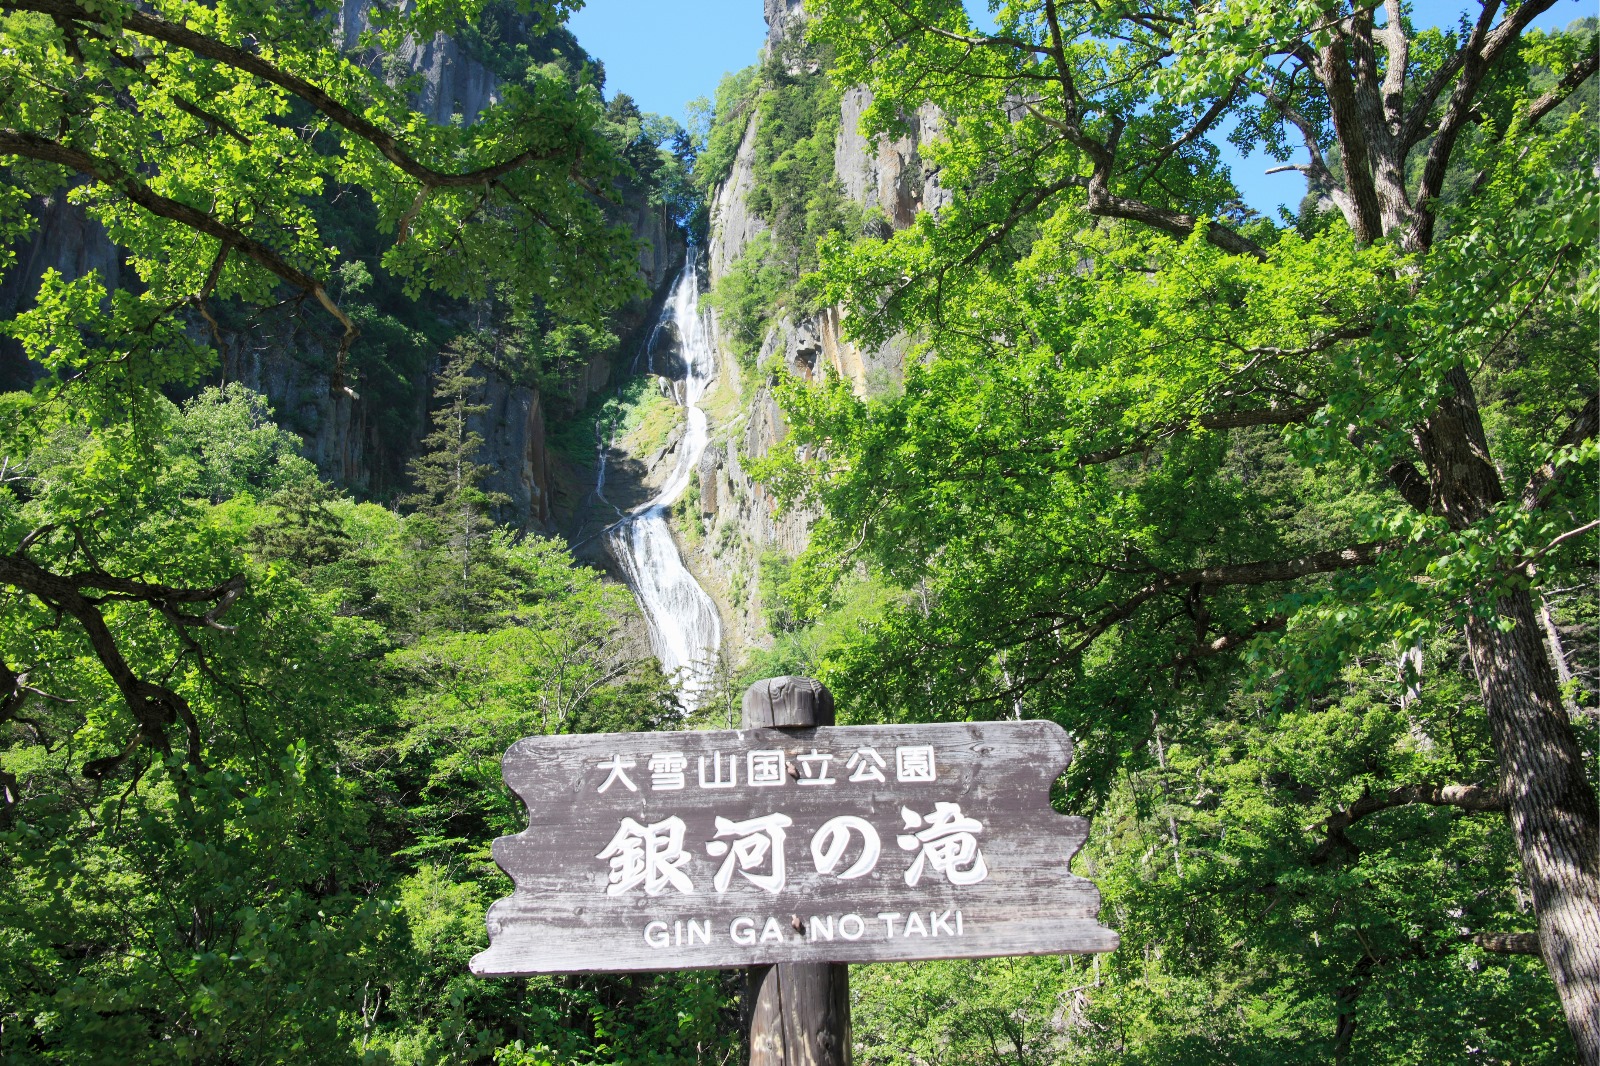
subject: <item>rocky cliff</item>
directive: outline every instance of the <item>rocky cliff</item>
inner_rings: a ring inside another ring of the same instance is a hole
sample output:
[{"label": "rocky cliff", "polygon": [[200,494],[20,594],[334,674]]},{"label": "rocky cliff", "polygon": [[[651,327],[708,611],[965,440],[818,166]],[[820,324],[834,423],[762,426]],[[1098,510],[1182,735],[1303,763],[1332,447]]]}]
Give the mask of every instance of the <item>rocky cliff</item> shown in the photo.
[{"label": "rocky cliff", "polygon": [[[220,351],[218,378],[242,383],[268,396],[280,422],[303,437],[307,454],[328,477],[358,492],[387,495],[402,487],[406,464],[424,431],[437,354],[406,379],[399,392],[370,393],[358,376],[353,396],[332,391],[328,374],[336,341],[333,323],[295,304],[246,317],[222,315],[222,329],[209,337]],[[481,460],[495,469],[485,487],[512,500],[496,518],[523,530],[554,531],[557,474],[547,439],[552,420],[575,413],[612,383],[614,363],[633,350],[652,313],[654,296],[618,314],[610,325],[619,338],[617,350],[599,353],[555,383],[553,395],[486,370],[483,401],[489,408],[474,427],[485,439]],[[29,306],[46,270],[55,270],[70,280],[96,270],[112,289],[123,279],[122,253],[82,208],[57,194],[36,205],[38,225],[0,286],[0,316],[8,318]],[[460,41],[444,34],[389,57],[367,56],[392,78],[422,75],[412,103],[433,122],[470,121],[497,100],[499,78]],[[686,251],[683,232],[664,210],[640,195],[618,206],[612,216],[639,240],[639,274],[655,296],[673,279]],[[347,0],[334,12],[337,34],[352,47],[368,26],[372,0]],[[27,387],[35,374],[13,342],[0,342],[0,390]],[[438,317],[480,327],[481,310],[438,300]]]},{"label": "rocky cliff", "polygon": [[[805,548],[814,514],[793,510],[780,514],[774,499],[749,473],[750,460],[763,457],[786,436],[787,426],[767,381],[744,388],[732,413],[714,428],[714,442],[700,460],[697,514],[683,517],[698,524],[685,539],[690,541],[689,563],[720,603],[731,647],[762,645],[771,641],[759,591],[761,559],[773,555],[791,558]],[[878,210],[895,230],[908,227],[920,211],[937,211],[949,202],[949,194],[920,153],[921,146],[941,135],[943,117],[930,105],[909,119],[910,132],[898,138],[864,136],[860,119],[873,98],[868,90],[858,86],[843,92],[833,171],[847,197],[865,209]],[[794,374],[809,381],[825,365],[850,382],[862,396],[898,385],[910,343],[903,336],[868,351],[842,337],[840,310],[829,307],[811,318],[780,317],[767,333],[756,363],[767,367],[777,357]],[[759,112],[749,120],[729,177],[714,191],[711,206],[708,282],[713,288],[730,271],[753,239],[769,228],[748,202],[754,185]],[[771,49],[806,18],[800,0],[764,0]],[[718,345],[724,382],[740,383],[742,370],[719,335]],[[713,332],[718,335],[718,315],[712,314]]]}]

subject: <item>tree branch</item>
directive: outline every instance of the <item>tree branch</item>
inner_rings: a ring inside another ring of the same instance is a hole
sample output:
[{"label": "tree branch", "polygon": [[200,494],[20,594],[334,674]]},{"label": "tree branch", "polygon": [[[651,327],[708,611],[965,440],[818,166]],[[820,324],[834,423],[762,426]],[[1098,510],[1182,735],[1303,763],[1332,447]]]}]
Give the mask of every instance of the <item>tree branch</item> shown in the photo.
[{"label": "tree branch", "polygon": [[1324,827],[1326,837],[1313,852],[1309,860],[1313,866],[1328,862],[1336,848],[1352,846],[1344,834],[1349,827],[1371,814],[1398,807],[1412,805],[1447,806],[1470,812],[1504,812],[1507,808],[1506,799],[1500,791],[1476,785],[1423,785],[1402,786],[1382,794],[1367,793],[1344,810],[1335,810],[1322,822],[1312,828]]},{"label": "tree branch", "polygon": [[1484,78],[1501,53],[1513,44],[1532,20],[1551,6],[1555,0],[1527,0],[1490,32],[1483,34],[1484,27],[1497,5],[1489,0],[1470,40],[1462,49],[1466,53],[1457,84],[1438,126],[1423,169],[1413,201],[1417,208],[1416,218],[1401,244],[1408,251],[1425,250],[1431,243],[1435,218],[1433,202],[1440,194],[1456,140],[1473,111],[1473,105]]},{"label": "tree branch", "polygon": [[[1180,238],[1189,238],[1201,221],[1194,216],[1110,193],[1107,181],[1099,181],[1099,167],[1089,183],[1087,209],[1091,215],[1136,221]],[[1261,261],[1267,260],[1267,252],[1259,245],[1217,221],[1207,222],[1206,237],[1210,243],[1231,254],[1252,256]]]},{"label": "tree branch", "polygon": [[1137,187],[1141,191],[1145,181],[1158,170],[1173,154],[1205,133],[1221,116],[1228,106],[1232,104],[1237,95],[1242,78],[1236,78],[1226,94],[1218,98],[1198,120],[1183,134],[1161,149],[1147,168],[1146,177],[1141,179]]},{"label": "tree branch", "polygon": [[1373,179],[1371,155],[1361,120],[1355,85],[1349,71],[1347,36],[1341,28],[1335,30],[1329,42],[1318,54],[1318,62],[1340,151],[1347,191],[1352,207],[1354,236],[1359,243],[1368,244],[1382,236],[1382,213]]},{"label": "tree branch", "polygon": [[[1579,413],[1568,426],[1556,443],[1558,448],[1569,448],[1595,436],[1600,430],[1600,398],[1591,395]],[[1528,480],[1521,497],[1523,507],[1528,510],[1538,509],[1549,496],[1562,472],[1553,462],[1547,461],[1536,469]]]},{"label": "tree branch", "polygon": [[142,742],[167,752],[166,728],[178,720],[184,724],[188,737],[188,759],[195,766],[204,766],[199,726],[186,700],[172,688],[138,678],[122,654],[100,610],[101,601],[86,594],[85,588],[109,591],[114,599],[143,601],[164,612],[172,610],[171,604],[211,602],[214,607],[196,622],[212,622],[234,602],[244,586],[243,574],[206,589],[189,589],[135,581],[99,572],[57,575],[23,555],[0,553],[0,580],[73,617],[81,625],[97,658],[115,683],[135,721],[137,729],[121,753],[87,762],[82,769],[83,776],[100,780],[114,771]]},{"label": "tree branch", "polygon": [[1288,619],[1286,615],[1276,615],[1252,624],[1243,631],[1226,633],[1198,645],[1173,661],[1172,666],[1180,668],[1233,650],[1247,643],[1263,633],[1283,631],[1286,627]]},{"label": "tree branch", "polygon": [[1591,48],[1585,58],[1581,60],[1550,90],[1537,99],[1530,107],[1528,122],[1530,126],[1539,121],[1568,97],[1574,90],[1595,73],[1600,64],[1600,52]]},{"label": "tree branch", "polygon": [[1314,574],[1370,566],[1395,545],[1391,541],[1377,541],[1341,549],[1329,550],[1283,560],[1272,560],[1239,564],[1226,564],[1188,570],[1168,575],[1150,584],[1105,613],[1082,633],[1067,653],[1068,657],[1080,654],[1115,625],[1132,617],[1145,603],[1171,590],[1196,586],[1249,586],[1290,581]]},{"label": "tree branch", "polygon": [[331,298],[320,281],[286,261],[273,249],[201,210],[156,193],[132,176],[122,173],[114,163],[34,134],[0,128],[0,156],[20,156],[67,167],[109,186],[152,214],[174,221],[213,238],[251,259],[285,282],[313,295],[344,327],[336,370],[341,369],[349,346],[359,334],[359,329]]},{"label": "tree branch", "polygon": [[1212,430],[1240,428],[1269,425],[1288,425],[1302,422],[1318,409],[1321,404],[1304,404],[1292,407],[1216,413],[1203,415],[1195,419],[1171,422],[1157,428],[1143,441],[1100,449],[1078,457],[1076,465],[1085,466],[1106,463],[1126,455],[1150,450],[1158,442],[1193,428]]},{"label": "tree branch", "polygon": [[1541,956],[1537,933],[1480,933],[1461,934],[1460,939],[1474,944],[1487,951],[1502,954],[1515,954]]},{"label": "tree branch", "polygon": [[[317,86],[286,71],[251,52],[217,40],[137,8],[120,10],[120,29],[154,39],[252,75],[278,87],[303,100],[332,121],[373,146],[403,172],[427,187],[469,187],[498,178],[529,162],[550,158],[557,153],[528,150],[496,164],[465,173],[451,174],[428,167],[411,156],[391,134],[344,105]],[[112,32],[118,27],[72,0],[0,0],[0,10],[31,11],[90,24]]]},{"label": "tree branch", "polygon": [[1429,513],[1432,502],[1431,488],[1427,478],[1420,472],[1411,460],[1407,459],[1392,464],[1386,473],[1392,483],[1404,500],[1418,512],[1424,514]]}]

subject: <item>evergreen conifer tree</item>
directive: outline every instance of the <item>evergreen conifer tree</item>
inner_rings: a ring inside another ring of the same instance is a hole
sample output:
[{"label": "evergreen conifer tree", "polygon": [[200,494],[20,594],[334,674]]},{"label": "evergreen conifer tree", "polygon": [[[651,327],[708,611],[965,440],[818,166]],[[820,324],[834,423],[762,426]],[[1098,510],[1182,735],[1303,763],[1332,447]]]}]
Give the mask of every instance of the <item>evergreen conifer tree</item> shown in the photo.
[{"label": "evergreen conifer tree", "polygon": [[475,371],[482,350],[473,338],[462,336],[446,346],[433,391],[435,403],[430,432],[422,439],[423,452],[408,464],[408,471],[417,491],[401,499],[402,504],[416,509],[410,520],[416,561],[418,610],[432,616],[434,624],[453,629],[467,628],[470,619],[482,617],[492,597],[492,575],[484,572],[495,526],[491,511],[510,502],[506,495],[481,489],[481,483],[493,468],[475,461],[484,439],[470,427],[473,419],[489,409],[474,399],[482,381]]}]

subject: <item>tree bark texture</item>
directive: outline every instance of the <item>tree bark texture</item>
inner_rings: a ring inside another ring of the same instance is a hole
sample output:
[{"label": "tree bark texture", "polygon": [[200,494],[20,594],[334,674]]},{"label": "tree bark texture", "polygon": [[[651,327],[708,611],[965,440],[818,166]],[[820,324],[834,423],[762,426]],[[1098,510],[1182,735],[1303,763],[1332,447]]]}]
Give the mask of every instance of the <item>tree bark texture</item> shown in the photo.
[{"label": "tree bark texture", "polygon": [[[1555,673],[1544,646],[1529,589],[1505,581],[1481,590],[1465,630],[1501,771],[1501,786],[1521,861],[1530,880],[1537,917],[1539,942],[1584,1066],[1600,1066],[1600,809],[1586,774],[1585,759],[1560,695]],[[1506,496],[1492,462],[1470,379],[1459,367],[1447,377],[1453,391],[1415,435],[1418,448],[1430,471],[1432,506],[1456,528],[1462,528],[1490,513]]]},{"label": "tree bark texture", "polygon": [[[743,1009],[750,1066],[850,1066],[852,1049],[847,964],[838,963],[782,964],[752,968],[746,972]],[[806,678],[780,677],[757,682],[744,694],[742,728],[798,728],[835,725],[833,697],[821,683]]]},{"label": "tree bark texture", "polygon": [[[1540,950],[1555,983],[1583,1064],[1600,1066],[1600,818],[1594,792],[1586,778],[1584,762],[1539,635],[1530,593],[1520,588],[1502,598],[1496,617],[1471,619],[1467,627],[1469,649],[1480,684],[1501,768],[1501,783],[1520,857],[1530,882],[1537,917]],[[1513,623],[1508,633],[1496,624],[1502,620]]]}]

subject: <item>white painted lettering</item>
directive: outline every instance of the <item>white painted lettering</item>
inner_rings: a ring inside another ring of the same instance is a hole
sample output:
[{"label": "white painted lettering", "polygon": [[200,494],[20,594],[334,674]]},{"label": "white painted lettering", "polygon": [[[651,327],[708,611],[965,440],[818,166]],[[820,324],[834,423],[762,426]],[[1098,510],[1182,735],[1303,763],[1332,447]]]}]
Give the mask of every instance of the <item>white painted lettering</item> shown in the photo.
[{"label": "white painted lettering", "polygon": [[808,755],[801,755],[797,758],[801,775],[798,781],[798,785],[832,785],[837,779],[829,775],[829,765],[836,757],[830,753],[821,753],[814,747]]},{"label": "white painted lettering", "polygon": [[887,939],[893,939],[895,934],[894,927],[894,923],[899,920],[903,915],[899,912],[879,912],[876,917],[884,922],[887,928]]},{"label": "white painted lettering", "polygon": [[683,869],[691,857],[683,850],[684,822],[674,816],[649,825],[642,825],[631,818],[622,819],[617,832],[605,850],[595,858],[609,860],[610,871],[607,895],[618,896],[641,886],[649,896],[661,895],[670,886],[681,893],[694,894],[693,885]]},{"label": "white painted lettering", "polygon": [[663,921],[657,921],[649,922],[644,929],[644,938],[647,944],[653,947],[658,948],[669,946],[670,941],[667,924]]},{"label": "white painted lettering", "polygon": [[684,771],[688,763],[687,758],[680,752],[657,752],[650,756],[646,767],[652,776],[652,790],[681,790],[685,788],[686,781]]},{"label": "white painted lettering", "polygon": [[948,909],[942,913],[930,912],[930,935],[939,936],[941,925],[946,936],[956,935],[954,930],[948,922],[953,911]]},{"label": "white painted lettering", "polygon": [[735,943],[741,945],[753,945],[756,941],[755,924],[753,919],[746,917],[737,917],[730,924],[729,931],[730,939]]},{"label": "white painted lettering", "polygon": [[907,917],[903,935],[909,937],[914,932],[919,935],[926,937],[928,933],[919,912],[912,911]]},{"label": "white painted lettering", "polygon": [[846,769],[852,771],[849,782],[887,782],[882,770],[887,764],[873,747],[863,747],[856,750],[847,760]]},{"label": "white painted lettering", "polygon": [[962,914],[958,909],[956,912],[956,931],[958,936],[963,935]]},{"label": "white painted lettering", "polygon": [[[731,846],[726,840],[716,839],[706,845],[707,853],[714,857],[726,856],[714,879],[714,886],[719,894],[726,892],[736,869],[748,881],[773,893],[781,891],[787,878],[784,848],[786,836],[785,829],[792,825],[792,820],[784,814],[774,813],[760,817],[736,822],[717,815],[715,822],[718,838],[734,838]],[[755,872],[769,863],[771,868],[768,873]]]},{"label": "white painted lettering", "polygon": [[920,881],[927,866],[945,877],[951,884],[963,886],[979,883],[987,877],[988,869],[977,843],[976,834],[984,830],[980,822],[963,814],[958,803],[936,802],[934,812],[925,817],[907,807],[900,808],[906,832],[896,838],[899,846],[906,851],[918,851],[916,858],[904,875],[905,885],[915,887]]},{"label": "white painted lettering", "polygon": [[728,775],[727,780],[723,778],[724,767],[722,753],[713,752],[713,778],[708,781],[706,774],[706,760],[704,755],[698,757],[698,771],[700,787],[704,789],[718,789],[733,788],[737,782],[737,755],[728,755],[726,766]]},{"label": "white painted lettering", "polygon": [[598,764],[597,768],[611,771],[607,777],[597,790],[600,794],[606,792],[613,783],[620,780],[623,785],[630,791],[638,791],[637,787],[627,776],[623,771],[636,767],[636,760],[631,758],[624,759],[620,754],[614,754],[610,760]]},{"label": "white painted lettering", "polygon": [[934,748],[930,745],[896,747],[896,760],[897,782],[932,782],[936,780],[935,759]]},{"label": "white painted lettering", "polygon": [[831,874],[844,855],[852,830],[862,836],[862,852],[855,862],[838,877],[842,880],[854,879],[863,876],[874,868],[881,854],[881,840],[876,830],[862,818],[849,815],[841,815],[827,821],[812,838],[810,847],[816,869],[821,874]]},{"label": "white painted lettering", "polygon": [[674,944],[681,947],[683,943],[683,922],[680,920],[674,922]]},{"label": "white painted lettering", "polygon": [[783,943],[783,938],[782,928],[775,917],[768,917],[761,933],[760,943]]},{"label": "white painted lettering", "polygon": [[865,930],[865,923],[861,916],[851,913],[840,917],[838,927],[840,936],[848,941],[860,940]]},{"label": "white painted lettering", "polygon": [[834,917],[830,915],[825,918],[812,916],[806,925],[808,941],[814,941],[820,938],[830,941],[834,941]]},{"label": "white painted lettering", "polygon": [[688,923],[688,943],[692,947],[698,938],[701,943],[710,944],[711,940],[711,919],[700,921],[690,919]]},{"label": "white painted lettering", "polygon": [[754,787],[782,786],[786,780],[784,751],[777,749],[770,750],[755,750],[747,753],[747,785]]}]

